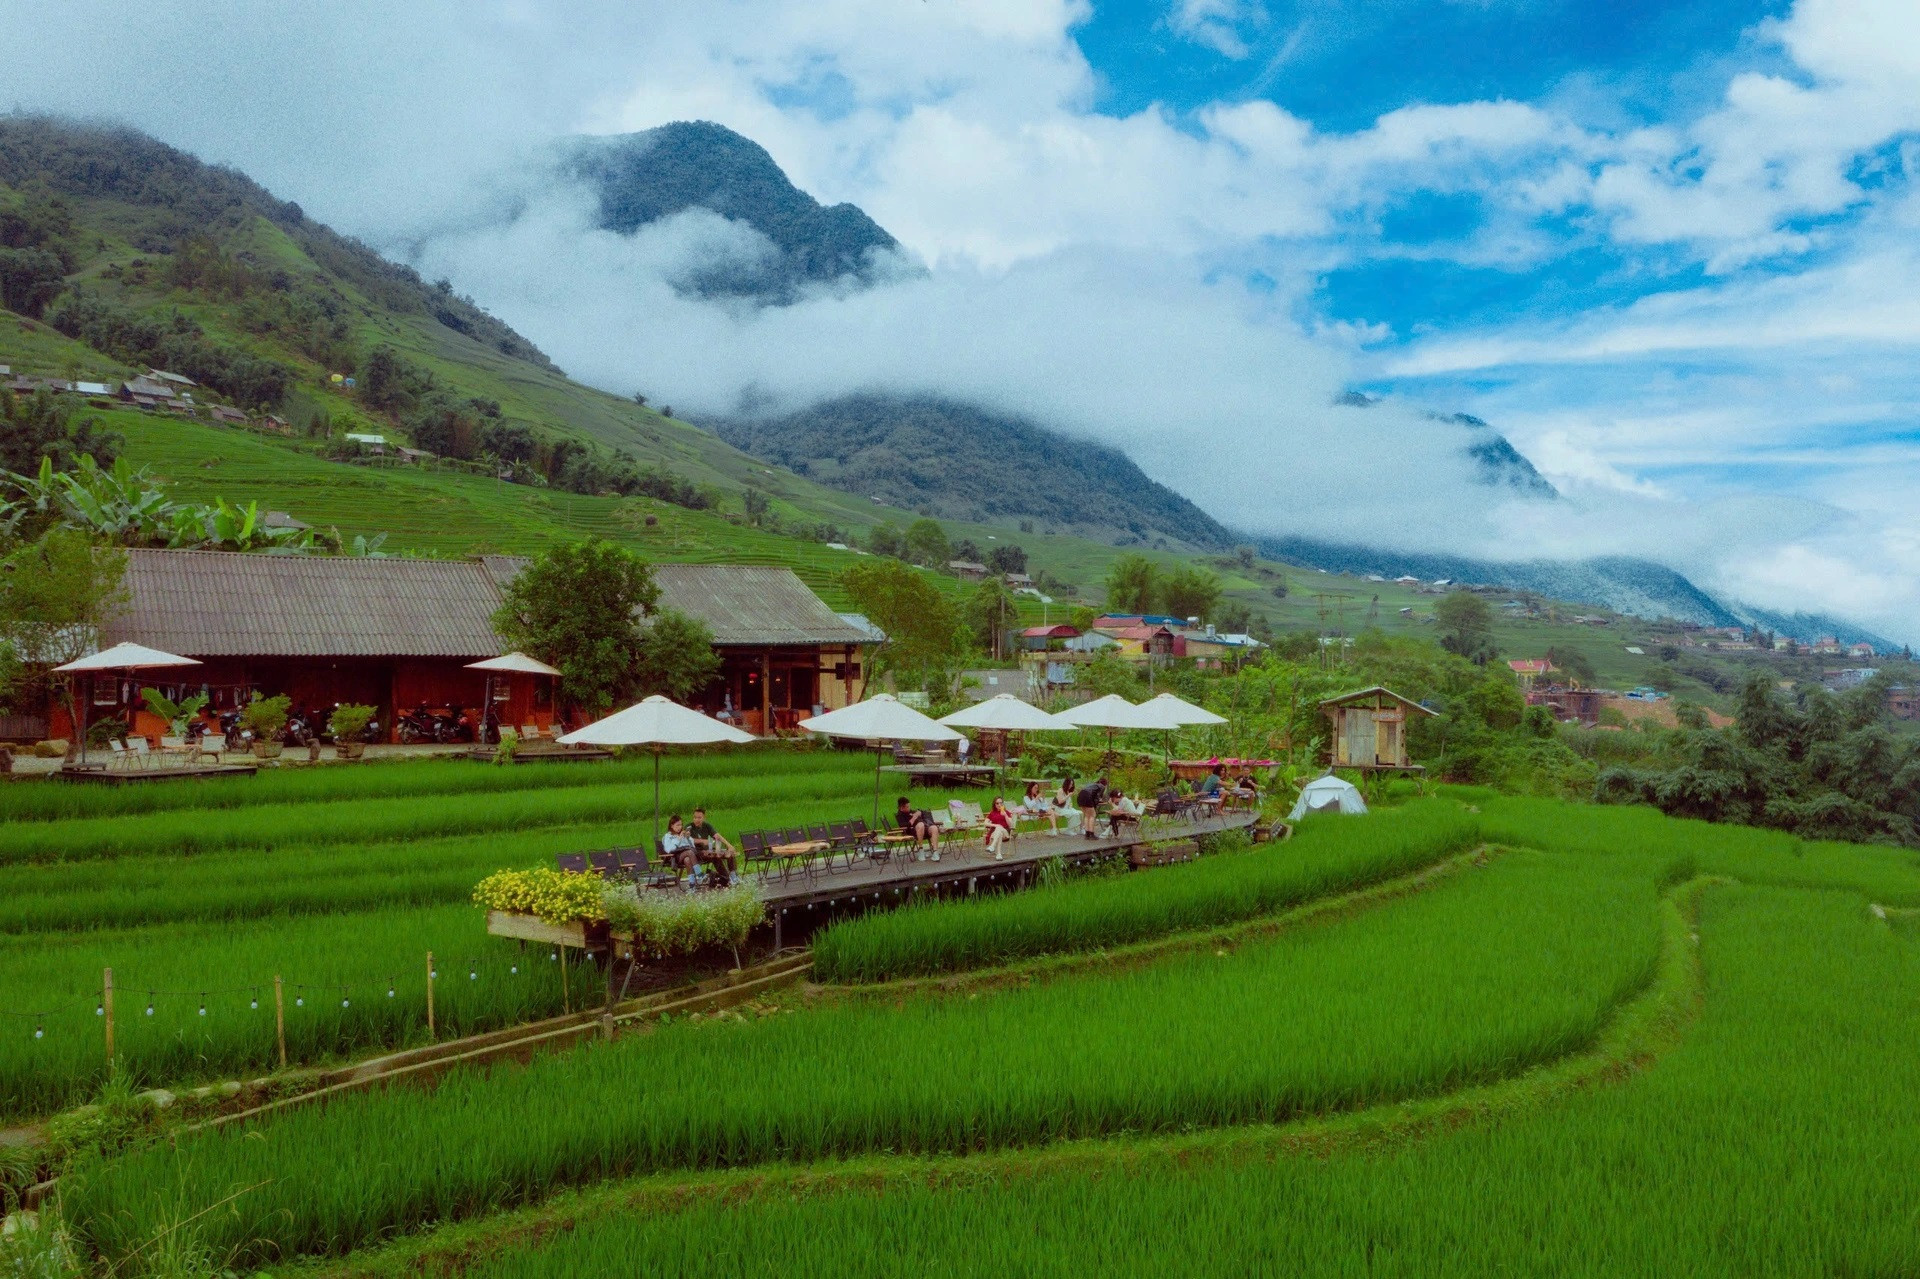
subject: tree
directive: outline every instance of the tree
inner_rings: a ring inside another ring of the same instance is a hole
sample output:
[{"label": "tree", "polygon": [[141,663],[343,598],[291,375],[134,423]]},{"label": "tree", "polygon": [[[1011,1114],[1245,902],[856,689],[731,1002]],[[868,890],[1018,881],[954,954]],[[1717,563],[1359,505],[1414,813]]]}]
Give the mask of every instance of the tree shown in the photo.
[{"label": "tree", "polygon": [[1107,610],[1112,613],[1131,614],[1145,614],[1154,612],[1158,591],[1158,572],[1152,561],[1138,553],[1128,553],[1118,558],[1109,569],[1105,579]]},{"label": "tree", "polygon": [[909,525],[905,533],[905,556],[909,561],[931,567],[944,567],[953,556],[949,539],[938,522],[929,518],[922,518]]},{"label": "tree", "polygon": [[33,543],[17,550],[0,565],[0,650],[8,678],[0,683],[0,697],[12,697],[19,686],[38,682],[52,668],[88,654],[101,628],[118,616],[129,603],[123,583],[127,555],[116,547],[99,545],[79,530],[56,526]]},{"label": "tree", "polygon": [[1257,550],[1254,546],[1242,544],[1234,547],[1234,557],[1237,564],[1244,570],[1252,570],[1255,565]]},{"label": "tree", "polygon": [[1592,686],[1597,682],[1595,671],[1590,659],[1580,650],[1550,648],[1546,655],[1547,659],[1557,670],[1583,685]]},{"label": "tree", "polygon": [[764,523],[770,510],[770,500],[767,494],[758,488],[750,486],[743,491],[743,506],[747,521],[751,525],[758,526]]},{"label": "tree", "polygon": [[904,539],[898,527],[889,522],[883,522],[869,531],[868,548],[873,554],[899,558],[905,555],[905,544]]},{"label": "tree", "polygon": [[988,568],[998,574],[1027,573],[1028,556],[1023,548],[1016,544],[1004,544],[995,547],[989,552],[985,561]]},{"label": "tree", "polygon": [[91,455],[103,468],[112,466],[124,441],[117,435],[99,430],[93,417],[76,420],[73,410],[42,388],[24,399],[0,389],[0,470],[29,476],[38,470],[43,457],[52,459],[55,470],[71,470],[80,455]]},{"label": "tree", "polygon": [[631,551],[597,538],[543,550],[504,590],[504,602],[493,618],[494,629],[512,646],[560,668],[566,697],[592,715],[603,714],[631,691],[637,676],[637,662],[644,640],[639,616],[653,612],[659,593],[649,566]]},{"label": "tree", "polygon": [[1456,590],[1446,595],[1435,605],[1434,614],[1441,631],[1441,646],[1447,650],[1483,666],[1496,655],[1492,634],[1492,612],[1484,600],[1470,591]]},{"label": "tree", "polygon": [[1222,589],[1219,577],[1206,569],[1185,564],[1175,569],[1166,579],[1159,591],[1166,611],[1181,618],[1197,618],[1203,623],[1209,620],[1220,604]]},{"label": "tree", "polygon": [[1012,594],[999,577],[989,577],[982,582],[967,602],[966,615],[977,644],[997,659],[1003,656],[1005,633],[1017,620],[1017,606]]},{"label": "tree", "polygon": [[990,561],[971,538],[962,538],[952,544],[950,558],[972,562],[982,562],[990,565]]},{"label": "tree", "polygon": [[874,665],[905,680],[921,679],[942,671],[962,652],[961,624],[952,602],[932,581],[895,560],[877,559],[850,567],[842,576],[843,589],[861,612],[890,637],[877,653]]},{"label": "tree", "polygon": [[658,694],[682,702],[712,682],[719,672],[723,661],[713,647],[713,634],[704,623],[670,608],[660,608],[655,612],[649,625],[645,627],[634,666],[635,692],[642,696]]},{"label": "tree", "polygon": [[1069,624],[1084,634],[1092,629],[1098,615],[1093,608],[1083,605],[1075,605],[1069,615]]}]

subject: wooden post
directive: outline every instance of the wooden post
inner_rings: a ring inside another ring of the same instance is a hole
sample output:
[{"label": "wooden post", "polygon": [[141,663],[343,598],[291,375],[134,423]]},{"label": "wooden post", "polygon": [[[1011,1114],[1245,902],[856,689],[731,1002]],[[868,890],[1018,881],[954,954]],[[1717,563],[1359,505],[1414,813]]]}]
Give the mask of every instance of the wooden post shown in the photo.
[{"label": "wooden post", "polygon": [[761,652],[761,686],[762,734],[769,737],[774,736],[771,698],[771,679],[770,650],[764,649]]},{"label": "wooden post", "polygon": [[435,969],[433,955],[430,950],[426,955],[427,984],[426,989],[426,1011],[430,1042],[438,1038],[435,1021],[434,979]]},{"label": "wooden post", "polygon": [[287,1065],[287,1058],[285,1030],[284,993],[283,978],[277,973],[274,978],[274,989],[278,1059],[280,1068],[285,1069]]},{"label": "wooden post", "polygon": [[105,1051],[110,1066],[115,1058],[115,1021],[113,971],[109,966],[103,970],[103,989],[102,1008],[104,1019],[104,1029]]},{"label": "wooden post", "polygon": [[569,953],[567,947],[562,946],[558,948],[563,990],[563,1013],[570,1014],[571,1010],[570,1005],[569,960]]}]

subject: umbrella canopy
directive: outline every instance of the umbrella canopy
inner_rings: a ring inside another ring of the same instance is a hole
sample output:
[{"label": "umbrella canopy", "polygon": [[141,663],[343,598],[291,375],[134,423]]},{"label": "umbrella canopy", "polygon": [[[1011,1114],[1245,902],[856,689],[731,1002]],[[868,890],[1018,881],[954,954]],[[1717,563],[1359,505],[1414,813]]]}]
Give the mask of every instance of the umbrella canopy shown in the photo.
[{"label": "umbrella canopy", "polygon": [[1067,726],[1115,729],[1126,729],[1149,726],[1141,723],[1138,718],[1139,707],[1117,694],[1110,694],[1060,713],[1055,718]]},{"label": "umbrella canopy", "polygon": [[466,668],[492,673],[528,674],[558,677],[562,674],[558,669],[521,652],[516,651],[504,655],[468,664]]},{"label": "umbrella canopy", "polygon": [[183,667],[201,665],[198,660],[180,656],[128,642],[122,642],[102,651],[54,668],[58,673],[83,673]]},{"label": "umbrella canopy", "polygon": [[960,739],[962,734],[902,703],[890,694],[879,694],[853,705],[797,722],[800,729],[833,737],[878,740],[949,741]]},{"label": "umbrella canopy", "polygon": [[939,722],[948,726],[1009,731],[1069,731],[1078,727],[1040,709],[1009,693],[1001,693],[941,718]]},{"label": "umbrella canopy", "polygon": [[639,703],[558,738],[559,743],[610,746],[650,745],[655,746],[723,743],[746,744],[756,740],[752,735],[655,694]]},{"label": "umbrella canopy", "polygon": [[1309,813],[1334,812],[1365,815],[1368,809],[1358,789],[1348,782],[1330,773],[1308,783],[1303,789],[1299,798],[1289,815],[1288,821],[1297,821]]},{"label": "umbrella canopy", "polygon": [[1143,727],[1170,729],[1196,725],[1218,725],[1228,723],[1227,719],[1184,700],[1170,693],[1162,693],[1137,707]]}]

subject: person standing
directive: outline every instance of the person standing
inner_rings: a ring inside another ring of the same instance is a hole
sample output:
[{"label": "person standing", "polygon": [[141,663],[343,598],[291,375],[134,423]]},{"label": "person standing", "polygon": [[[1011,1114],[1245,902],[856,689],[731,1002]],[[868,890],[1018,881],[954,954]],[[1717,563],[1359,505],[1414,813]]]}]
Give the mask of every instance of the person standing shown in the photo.
[{"label": "person standing", "polygon": [[1104,774],[1095,780],[1080,788],[1076,797],[1076,804],[1080,812],[1085,839],[1097,839],[1097,818],[1107,795],[1108,779]]}]

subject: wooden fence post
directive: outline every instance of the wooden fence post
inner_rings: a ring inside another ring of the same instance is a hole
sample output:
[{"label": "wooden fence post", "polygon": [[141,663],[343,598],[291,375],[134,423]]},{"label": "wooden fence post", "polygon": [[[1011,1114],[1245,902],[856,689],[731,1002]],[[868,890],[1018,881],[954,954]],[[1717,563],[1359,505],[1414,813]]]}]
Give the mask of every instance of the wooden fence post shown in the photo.
[{"label": "wooden fence post", "polygon": [[277,973],[274,978],[274,989],[276,1024],[276,1032],[279,1068],[285,1069],[287,1065],[287,1056],[285,1030],[284,989],[282,976]]},{"label": "wooden fence post", "polygon": [[113,971],[108,967],[103,970],[103,987],[102,1008],[104,1020],[105,1054],[111,1067],[115,1057],[115,1021]]},{"label": "wooden fence post", "polygon": [[435,969],[432,951],[426,953],[427,986],[426,997],[426,1011],[430,1042],[437,1038],[435,1015],[434,987],[435,983]]}]

